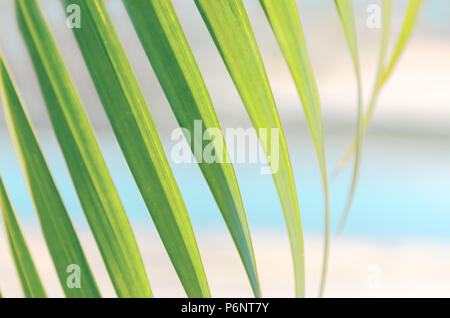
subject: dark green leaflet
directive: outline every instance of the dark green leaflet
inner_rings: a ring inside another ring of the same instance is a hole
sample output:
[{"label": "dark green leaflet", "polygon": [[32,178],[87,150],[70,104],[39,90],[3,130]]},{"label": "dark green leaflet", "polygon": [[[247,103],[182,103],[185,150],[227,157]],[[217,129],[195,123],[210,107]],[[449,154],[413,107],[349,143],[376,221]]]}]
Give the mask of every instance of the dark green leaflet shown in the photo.
[{"label": "dark green leaflet", "polygon": [[46,298],[47,296],[41,282],[27,245],[19,225],[2,179],[0,175],[0,209],[2,212],[6,232],[11,250],[15,263],[25,297],[30,298]]},{"label": "dark green leaflet", "polygon": [[64,5],[76,4],[80,6],[82,14],[82,27],[73,29],[76,38],[98,93],[129,167],[182,284],[189,297],[209,297],[210,293],[191,223],[183,199],[171,170],[155,125],[143,95],[111,19],[103,1],[65,0]]},{"label": "dark green leaflet", "polygon": [[73,84],[37,2],[19,0],[17,4],[17,15],[20,27],[32,59],[55,133],[63,153],[76,190],[87,219],[95,238],[116,292],[119,297],[151,297],[152,295],[145,270],[137,244],[126,214],[106,166],[90,124],[76,90]]},{"label": "dark green leaflet", "polygon": [[[54,263],[61,284],[67,297],[101,297],[98,289],[68,214],[47,165],[30,123],[1,56],[0,57],[0,88],[8,129],[10,134],[33,200],[41,224],[45,239]],[[66,281],[68,277],[67,269],[74,264],[80,268],[80,274],[81,288],[70,288]]]},{"label": "dark green leaflet", "polygon": [[[214,108],[204,81],[175,12],[171,1],[149,0],[136,1],[132,0],[123,0],[149,59],[169,101],[173,111],[181,127],[189,129],[189,138],[195,135],[195,120],[201,120],[203,126],[202,135],[209,129],[221,129]],[[196,158],[221,211],[240,254],[250,280],[254,293],[257,297],[261,296],[254,254],[240,191],[232,164],[226,159],[228,155],[224,139],[221,134],[210,138],[215,142],[214,151],[222,155],[218,162],[205,162],[205,158]],[[203,149],[211,141],[204,141]],[[195,156],[194,144],[192,141],[191,147]]]}]

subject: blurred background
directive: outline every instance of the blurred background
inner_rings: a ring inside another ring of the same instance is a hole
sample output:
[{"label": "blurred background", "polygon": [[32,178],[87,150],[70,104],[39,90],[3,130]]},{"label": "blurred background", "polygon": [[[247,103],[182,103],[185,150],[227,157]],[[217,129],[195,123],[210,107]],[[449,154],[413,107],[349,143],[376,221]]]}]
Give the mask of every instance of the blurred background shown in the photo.
[{"label": "blurred background", "polygon": [[[450,3],[446,0],[425,0],[416,28],[393,74],[381,94],[365,143],[359,184],[347,226],[342,236],[333,238],[326,296],[387,296],[450,296],[450,19]],[[332,172],[354,136],[356,120],[356,85],[350,54],[333,0],[299,0],[297,4],[321,98],[331,190],[332,225],[335,233],[350,185],[352,162],[337,177]],[[317,297],[322,254],[323,216],[324,205],[319,172],[312,141],[297,92],[284,59],[258,1],[244,0],[258,41],[284,127],[294,168],[305,236],[306,253],[307,297]],[[102,150],[136,233],[155,296],[185,296],[122,156],[71,31],[66,27],[64,11],[58,0],[40,0],[42,7],[96,132]],[[2,0],[0,4],[0,45],[30,115],[43,150],[81,239],[104,296],[115,296],[78,201],[51,126],[31,62],[16,23],[13,0]],[[260,175],[258,165],[239,164],[235,166],[254,242],[264,296],[294,296],[293,271],[283,216],[271,175]],[[191,217],[213,296],[252,296],[243,269],[215,202],[196,164],[171,164]],[[174,4],[206,83],[223,128],[251,128],[246,111],[193,1],[173,0]],[[0,169],[49,296],[62,296],[61,291],[39,228],[37,218],[18,165],[1,112],[0,117]],[[178,126],[120,0],[105,0],[140,83],[168,154],[171,149],[170,133]],[[366,23],[368,5],[381,3],[377,0],[354,0],[366,104],[375,79],[381,33],[381,29],[369,29]],[[4,296],[22,296],[3,228],[0,232],[0,286]],[[395,0],[394,4],[391,48],[397,40],[409,0]]]}]

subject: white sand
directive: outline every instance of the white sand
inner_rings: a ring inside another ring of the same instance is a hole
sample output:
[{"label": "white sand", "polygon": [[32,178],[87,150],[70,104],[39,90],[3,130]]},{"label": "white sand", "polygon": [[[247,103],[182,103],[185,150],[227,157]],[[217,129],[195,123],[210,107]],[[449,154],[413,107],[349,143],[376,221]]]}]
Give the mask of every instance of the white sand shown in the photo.
[{"label": "white sand", "polygon": [[[330,297],[437,297],[450,296],[450,245],[436,244],[432,242],[424,243],[374,243],[373,241],[340,239],[333,243],[326,295]],[[198,234],[198,240],[213,297],[250,297],[251,293],[243,268],[227,234],[211,231]],[[264,297],[293,297],[292,269],[288,241],[284,234],[264,232],[255,232],[254,243]],[[184,293],[172,267],[155,233],[138,231],[137,235],[154,293],[158,297],[183,297]],[[27,236],[32,253],[49,296],[55,297],[63,296],[41,235],[37,233]],[[306,257],[307,297],[317,296],[322,253],[322,243],[319,238],[309,236],[306,240]],[[22,295],[20,287],[3,233],[0,237],[0,287],[4,297],[17,297]],[[104,296],[114,296],[113,290],[90,234],[81,234],[83,244],[98,283]]]}]

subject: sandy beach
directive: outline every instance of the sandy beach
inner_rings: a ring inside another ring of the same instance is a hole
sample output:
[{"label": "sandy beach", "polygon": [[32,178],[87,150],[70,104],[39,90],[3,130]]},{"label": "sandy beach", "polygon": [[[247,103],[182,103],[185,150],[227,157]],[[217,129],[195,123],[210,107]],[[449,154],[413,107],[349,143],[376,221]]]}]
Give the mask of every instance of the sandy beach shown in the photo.
[{"label": "sandy beach", "polygon": [[[325,297],[450,297],[450,244],[427,242],[408,242],[384,243],[354,238],[350,239],[342,238],[333,242]],[[198,242],[213,297],[252,297],[251,291],[237,254],[227,234],[207,231],[198,234]],[[262,289],[264,297],[294,297],[294,291],[288,241],[284,234],[261,231],[254,233],[254,243]],[[153,291],[156,297],[186,297],[156,233],[139,231],[136,233]],[[27,238],[38,269],[46,289],[50,297],[59,297],[63,295],[40,233],[35,233]],[[315,236],[307,236],[305,241],[306,249],[306,289],[307,297],[317,297],[322,253],[322,243],[320,238]],[[0,286],[4,297],[22,297],[20,286],[9,252],[3,232],[0,238]],[[82,233],[80,237],[101,291],[104,297],[116,297],[92,238],[89,233]]]}]

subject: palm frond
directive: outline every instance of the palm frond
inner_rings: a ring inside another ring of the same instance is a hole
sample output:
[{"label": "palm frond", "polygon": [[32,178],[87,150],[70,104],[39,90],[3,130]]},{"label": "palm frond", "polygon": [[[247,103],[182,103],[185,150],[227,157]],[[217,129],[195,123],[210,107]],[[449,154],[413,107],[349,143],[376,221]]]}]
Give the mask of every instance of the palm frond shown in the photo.
[{"label": "palm frond", "polygon": [[[407,44],[418,18],[423,0],[410,0],[408,9],[402,28],[401,32],[396,44],[393,55],[387,67],[383,64],[382,76],[378,77],[370,99],[369,106],[364,116],[363,125],[364,132],[366,132],[368,128],[378,97],[387,80],[390,76]],[[356,147],[356,140],[354,140],[347,150],[337,166],[338,171],[343,168],[350,158]],[[383,33],[381,44],[381,51],[387,50],[387,45],[386,43],[389,39],[389,31],[388,34]],[[391,18],[390,17],[389,11],[385,11],[390,1],[383,0],[383,5],[384,11],[383,16]],[[383,29],[384,30],[388,30],[385,27],[388,22],[383,18]],[[386,55],[388,53],[380,53],[380,61],[382,54]]]},{"label": "palm frond", "polygon": [[[33,200],[41,225],[48,248],[53,260],[60,282],[67,297],[101,297],[76,233],[45,160],[27,115],[23,107],[2,57],[0,55],[0,88],[8,129],[10,134]],[[79,267],[80,279],[83,283],[81,288],[72,288],[66,283],[67,270],[71,264]]]},{"label": "palm frond", "polygon": [[[390,25],[392,6],[391,0],[382,0],[382,6],[383,10],[382,36],[380,48],[378,67],[375,83],[370,99],[367,110],[362,120],[362,133],[361,138],[363,138],[368,128],[371,119],[380,93],[395,66],[409,39],[414,26],[418,18],[423,0],[410,0],[408,9],[403,26],[392,57],[386,68],[387,51],[390,34]],[[351,144],[338,164],[337,171],[341,170],[346,164],[357,147],[357,136]],[[340,223],[339,232],[343,231],[351,206],[352,198],[350,197]],[[360,157],[355,157],[355,166],[359,164]],[[355,186],[353,186],[353,193],[355,190]]]},{"label": "palm frond", "polygon": [[[17,5],[17,15],[20,28],[28,48],[41,88],[55,133],[61,148],[81,204],[102,256],[118,296],[123,297],[151,297],[151,292],[146,273],[133,232],[122,204],[102,156],[93,131],[76,90],[71,79],[37,2],[18,0]],[[128,268],[135,268],[131,272]]]},{"label": "palm frond", "polygon": [[285,58],[298,91],[313,139],[321,172],[325,203],[325,220],[324,253],[321,286],[324,286],[328,262],[330,233],[329,196],[328,181],[321,111],[320,100],[304,37],[296,5],[295,0],[259,0],[262,6],[276,37]]},{"label": "palm frond", "polygon": [[[201,135],[208,134],[209,129],[220,129],[220,125],[206,86],[171,1],[147,0],[136,1],[132,0],[124,0],[125,5],[149,59],[163,89],[180,126],[189,130],[188,140],[196,134],[195,122],[201,120],[202,128]],[[253,289],[255,296],[260,297],[261,295],[256,265],[250,233],[239,188],[233,167],[229,160],[225,142],[222,134],[216,134],[203,141],[203,150],[207,143],[214,143],[212,151],[217,155],[215,162],[205,162],[201,152],[196,151],[194,143],[190,145],[193,153],[217,203],[234,241],[243,262]]]},{"label": "palm frond", "polygon": [[2,211],[3,219],[8,240],[18,274],[25,297],[30,298],[46,298],[47,296],[38,274],[24,237],[19,225],[14,211],[8,196],[5,186],[0,175],[0,210]]},{"label": "palm frond", "polygon": [[268,157],[276,155],[269,152],[274,144],[279,145],[280,150],[279,167],[275,167],[274,160],[269,160],[278,193],[284,213],[289,234],[294,265],[296,293],[298,297],[304,297],[304,256],[303,237],[296,189],[289,155],[286,142],[278,112],[252,28],[244,6],[241,0],[220,1],[200,0],[194,0],[224,61],[245,106],[252,122],[262,140],[261,128],[269,131],[273,128],[279,132],[279,140],[270,140],[270,144],[262,142],[263,147]]},{"label": "palm frond", "polygon": [[[390,34],[390,25],[392,4],[392,0],[382,0],[382,36],[376,77],[375,84],[371,99],[369,105],[368,112],[372,108],[375,103],[378,93],[383,74],[385,67],[387,51]],[[342,232],[345,226],[350,211],[351,205],[351,201],[349,201],[340,221],[339,230],[340,234]],[[364,134],[367,127],[366,123],[367,117],[367,113],[363,120],[362,127],[363,131],[360,138],[364,138]],[[347,152],[346,157],[350,157],[354,150],[353,148],[352,150]],[[360,164],[356,162],[360,158],[355,158],[355,166]],[[357,143],[356,138],[353,143],[356,148]],[[350,191],[355,191],[355,186],[352,185],[352,190]],[[352,200],[351,196],[348,200]]]},{"label": "palm frond", "polygon": [[409,6],[407,12],[404,23],[395,48],[392,56],[387,68],[384,72],[380,84],[381,87],[384,84],[391,74],[399,59],[409,39],[413,29],[419,16],[420,10],[424,0],[410,0]]},{"label": "palm frond", "polygon": [[103,1],[65,0],[64,5],[77,4],[83,13],[83,26],[73,30],[87,66],[123,153],[150,214],[184,288],[189,297],[209,297],[210,293],[191,223],[181,194],[171,170],[155,125],[139,85],[105,5]]},{"label": "palm frond", "polygon": [[[362,119],[363,113],[363,98],[362,83],[358,49],[356,32],[353,9],[352,0],[335,0],[335,1],[346,36],[348,46],[351,54],[356,77],[358,94],[357,121],[356,137],[355,160],[351,185],[344,212],[343,213],[345,219],[351,206],[356,188],[359,174],[361,152],[363,140],[363,123]],[[342,231],[341,227],[338,231]]]}]

